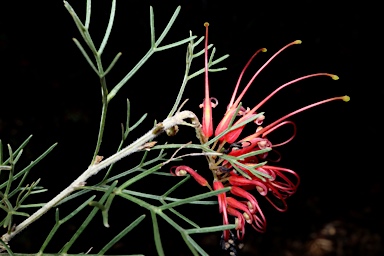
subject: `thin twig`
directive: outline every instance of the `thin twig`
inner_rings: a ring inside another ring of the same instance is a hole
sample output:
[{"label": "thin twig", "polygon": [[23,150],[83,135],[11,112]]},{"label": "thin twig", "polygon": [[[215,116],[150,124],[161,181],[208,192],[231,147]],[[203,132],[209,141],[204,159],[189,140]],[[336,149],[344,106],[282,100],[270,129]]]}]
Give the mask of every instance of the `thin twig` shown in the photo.
[{"label": "thin twig", "polygon": [[[194,113],[190,111],[183,111],[175,114],[174,116],[166,118],[163,122],[157,125],[141,137],[131,144],[98,164],[89,166],[87,170],[85,171],[74,181],[66,188],[55,197],[38,210],[28,218],[14,228],[12,232],[4,234],[1,238],[7,244],[12,238],[23,230],[32,223],[38,219],[49,210],[59,203],[62,200],[76,190],[84,186],[86,182],[91,176],[96,175],[101,170],[135,152],[140,151],[145,143],[152,140],[164,131],[178,125],[183,124],[185,119],[192,119],[192,122],[196,124],[197,127],[200,127],[198,119]],[[0,249],[4,249],[2,247],[0,244]]]}]

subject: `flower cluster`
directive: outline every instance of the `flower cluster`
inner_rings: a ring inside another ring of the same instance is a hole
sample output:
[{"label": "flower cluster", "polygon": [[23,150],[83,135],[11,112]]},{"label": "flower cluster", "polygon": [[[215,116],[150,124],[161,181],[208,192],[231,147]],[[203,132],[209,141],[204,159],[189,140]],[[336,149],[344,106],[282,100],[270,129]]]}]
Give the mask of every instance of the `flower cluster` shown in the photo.
[{"label": "flower cluster", "polygon": [[[275,166],[267,165],[266,159],[270,150],[275,147],[283,145],[292,140],[296,132],[296,127],[294,123],[286,120],[291,116],[310,108],[328,102],[338,100],[349,101],[349,96],[344,96],[331,98],[306,106],[286,115],[266,126],[262,126],[265,116],[257,112],[262,105],[283,88],[303,80],[319,76],[327,76],[335,80],[339,79],[336,75],[325,73],[317,73],[300,77],[282,85],[271,93],[263,100],[252,108],[244,108],[241,104],[241,100],[257,76],[271,61],[283,51],[291,46],[302,43],[298,40],[288,44],[275,53],[253,76],[241,93],[237,96],[239,87],[243,74],[257,54],[261,52],[266,52],[265,48],[257,50],[247,63],[241,73],[224,116],[214,130],[212,110],[217,104],[218,100],[210,97],[208,74],[208,23],[204,23],[206,28],[205,43],[205,97],[202,105],[203,113],[201,132],[201,144],[207,143],[210,137],[214,135],[216,139],[211,148],[222,155],[218,156],[207,156],[209,167],[213,175],[213,191],[231,186],[229,194],[222,193],[218,195],[219,212],[222,214],[223,224],[229,224],[228,216],[234,216],[238,240],[244,238],[246,222],[257,231],[262,232],[266,231],[266,219],[254,194],[258,194],[266,198],[274,208],[282,212],[287,210],[286,199],[295,193],[300,182],[299,176],[293,171],[289,169]],[[284,125],[292,125],[294,129],[293,135],[286,141],[275,145],[268,139],[267,135]],[[178,166],[172,172],[179,176],[189,173],[200,185],[211,188],[207,180],[188,166]],[[241,139],[239,138],[246,124],[253,121],[257,125],[256,132]],[[232,245],[227,241],[232,239],[232,233],[226,229],[223,234],[223,249],[228,249]]]}]

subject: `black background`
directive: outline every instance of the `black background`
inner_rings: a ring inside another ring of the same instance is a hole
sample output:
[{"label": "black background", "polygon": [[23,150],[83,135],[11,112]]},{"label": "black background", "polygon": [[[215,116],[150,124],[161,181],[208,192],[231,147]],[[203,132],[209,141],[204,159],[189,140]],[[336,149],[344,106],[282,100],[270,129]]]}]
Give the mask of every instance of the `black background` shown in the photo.
[{"label": "black background", "polygon": [[[351,95],[351,103],[333,102],[307,111],[292,118],[298,126],[298,134],[293,141],[279,150],[284,158],[278,165],[295,170],[303,178],[298,193],[288,200],[289,211],[281,214],[261,201],[268,223],[267,233],[262,235],[247,228],[243,255],[381,255],[383,249],[381,244],[383,223],[381,205],[383,192],[379,175],[383,167],[379,166],[382,138],[379,134],[380,98],[384,95],[379,80],[371,80],[374,71],[365,72],[370,64],[364,56],[379,54],[369,31],[376,25],[373,6],[337,1],[300,1],[292,2],[274,1],[255,3],[251,1],[223,2],[219,1],[118,1],[115,21],[111,36],[103,56],[105,67],[120,50],[124,54],[107,78],[109,90],[136,64],[149,48],[149,5],[154,6],[156,35],[158,37],[177,6],[181,5],[181,13],[162,45],[186,38],[191,29],[196,36],[204,35],[204,21],[210,22],[209,41],[217,47],[216,57],[229,53],[231,57],[218,65],[227,67],[228,71],[210,74],[211,96],[219,98],[220,105],[214,111],[216,124],[222,115],[243,66],[254,51],[262,47],[268,48],[268,52],[257,57],[246,73],[243,83],[276,51],[289,42],[300,38],[304,44],[289,48],[268,66],[255,81],[243,101],[244,105],[252,107],[278,86],[299,76],[319,72],[335,73],[340,77],[339,82],[320,77],[301,82],[284,90],[269,101],[261,110],[266,112],[266,122],[270,122],[291,111],[314,102],[334,96]],[[44,195],[38,195],[36,201],[45,202],[64,188],[87,167],[91,159],[97,136],[101,107],[100,86],[97,78],[72,41],[72,37],[81,39],[72,19],[60,1],[39,2],[25,1],[5,1],[0,8],[0,136],[5,146],[8,142],[14,149],[30,134],[35,135],[24,153],[21,165],[33,160],[54,142],[59,143],[55,150],[32,171],[29,182],[41,177],[41,184],[50,190]],[[106,156],[113,154],[120,140],[120,123],[125,123],[126,97],[132,101],[131,121],[136,121],[143,113],[148,113],[148,119],[127,139],[132,141],[152,127],[153,120],[163,120],[172,106],[184,74],[186,44],[154,55],[123,88],[110,104],[105,134],[100,154]],[[115,234],[140,215],[149,212],[117,199],[110,213],[110,229],[104,228],[99,215],[70,253],[83,252],[94,246],[94,254]],[[54,223],[53,210],[11,241],[11,248],[16,252],[36,252]],[[110,254],[142,253],[152,256],[155,252],[149,215],[146,220],[112,250]],[[93,1],[90,32],[96,45],[100,44],[107,24],[110,7],[108,1]],[[162,237],[167,255],[189,255],[188,249],[179,237],[168,225],[161,225]],[[190,207],[183,210],[203,225],[219,225],[221,218],[215,207]],[[185,108],[200,113],[198,106],[203,100],[203,77],[199,76],[189,82],[184,97],[190,99]],[[63,227],[47,251],[57,252],[85,218],[81,214]],[[170,184],[169,179],[150,179],[138,184],[135,189],[161,194]],[[211,256],[219,253],[219,234],[195,236],[197,240]],[[183,127],[177,137],[169,139],[164,136],[159,141],[184,143],[194,139],[194,131]],[[71,5],[83,20],[85,16],[85,1],[70,1]],[[115,173],[131,168],[140,159],[135,157],[116,166]],[[205,159],[186,160],[192,167],[201,170],[205,168]],[[82,201],[66,204],[60,208],[63,217]],[[193,61],[192,71],[203,68],[203,57]],[[205,191],[192,182],[187,187],[195,193]],[[332,245],[328,253],[324,248],[329,241]],[[274,136],[276,142],[287,137]],[[181,192],[174,197],[187,196]],[[3,172],[1,180],[7,179]],[[97,182],[96,177],[88,182]]]}]

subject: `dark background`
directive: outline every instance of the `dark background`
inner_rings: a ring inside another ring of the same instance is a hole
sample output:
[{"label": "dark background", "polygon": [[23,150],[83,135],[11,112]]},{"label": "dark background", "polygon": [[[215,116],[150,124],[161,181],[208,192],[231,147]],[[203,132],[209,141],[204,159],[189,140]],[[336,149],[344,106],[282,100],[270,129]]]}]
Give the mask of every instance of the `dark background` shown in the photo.
[{"label": "dark background", "polygon": [[[162,45],[188,37],[189,29],[197,36],[204,35],[204,21],[211,23],[209,39],[217,48],[216,57],[229,53],[230,57],[216,67],[227,67],[228,71],[210,74],[211,96],[219,98],[220,104],[214,111],[216,123],[222,115],[243,66],[254,51],[264,46],[269,50],[257,57],[246,73],[243,83],[276,51],[289,42],[300,38],[302,45],[291,47],[269,65],[257,79],[243,100],[244,105],[251,107],[280,85],[299,76],[319,72],[335,73],[340,77],[339,82],[320,77],[301,82],[284,90],[269,101],[261,110],[266,112],[267,122],[308,104],[334,96],[351,95],[351,103],[333,102],[307,111],[292,118],[298,126],[298,133],[294,141],[279,149],[283,157],[278,165],[295,170],[303,181],[297,193],[288,200],[289,210],[285,213],[279,213],[260,199],[268,224],[267,233],[262,235],[248,228],[242,255],[382,255],[382,202],[383,190],[379,179],[382,136],[378,132],[380,102],[383,92],[379,80],[370,81],[373,70],[367,73],[367,55],[378,55],[369,31],[374,25],[374,6],[353,3],[343,4],[339,1],[300,1],[292,2],[274,1],[255,3],[251,1],[223,2],[215,1],[118,1],[115,22],[109,42],[102,56],[106,67],[119,50],[124,54],[106,80],[110,89],[136,64],[149,48],[149,5],[154,6],[156,33],[158,37],[177,6],[181,4],[181,13]],[[0,6],[0,137],[5,146],[8,142],[15,150],[29,134],[35,135],[23,154],[21,166],[27,164],[55,142],[59,143],[53,152],[36,167],[27,182],[42,178],[41,184],[50,190],[33,201],[45,202],[62,190],[89,165],[96,141],[101,107],[100,86],[97,78],[72,41],[72,37],[82,39],[61,0],[45,2],[7,1]],[[120,123],[125,123],[126,97],[132,102],[131,121],[136,121],[143,113],[148,113],[148,119],[127,140],[132,141],[152,127],[153,120],[163,120],[172,106],[183,78],[186,45],[155,54],[123,88],[110,104],[105,134],[100,154],[108,157],[115,152],[120,139]],[[93,247],[95,253],[117,232],[146,211],[122,200],[116,200],[110,214],[110,229],[104,228],[99,215],[70,252],[84,252]],[[11,241],[11,247],[16,252],[36,252],[54,223],[53,210]],[[148,215],[146,220],[112,250],[110,254],[143,253],[147,255],[155,254],[150,219]],[[100,44],[107,24],[110,7],[109,1],[94,1],[90,31],[96,45]],[[162,237],[167,255],[189,255],[188,250],[179,237],[168,225],[161,225]],[[184,97],[190,99],[185,108],[200,114],[198,107],[203,98],[203,77],[199,76],[189,82]],[[219,225],[221,218],[215,207],[186,207],[185,211],[203,225]],[[57,252],[82,222],[84,215],[79,215],[61,228],[56,238],[47,251]],[[159,194],[171,185],[168,179],[149,179],[137,185],[136,189]],[[197,240],[210,255],[220,254],[218,234],[195,236]],[[177,138],[168,139],[164,137],[159,140],[182,143],[194,139],[194,131],[183,127]],[[115,173],[128,169],[140,160],[135,156],[116,166]],[[70,1],[71,5],[83,20],[85,16],[85,1]],[[82,200],[61,206],[62,216],[74,209]],[[202,170],[206,161],[197,159],[186,160],[192,167]],[[194,60],[192,72],[203,67],[203,57]],[[187,187],[195,193],[205,191],[192,182]],[[280,141],[287,137],[271,136],[271,140]],[[182,197],[186,195],[181,192],[174,197]],[[7,178],[3,173],[1,177],[2,182]],[[89,182],[98,182],[97,177]]]}]

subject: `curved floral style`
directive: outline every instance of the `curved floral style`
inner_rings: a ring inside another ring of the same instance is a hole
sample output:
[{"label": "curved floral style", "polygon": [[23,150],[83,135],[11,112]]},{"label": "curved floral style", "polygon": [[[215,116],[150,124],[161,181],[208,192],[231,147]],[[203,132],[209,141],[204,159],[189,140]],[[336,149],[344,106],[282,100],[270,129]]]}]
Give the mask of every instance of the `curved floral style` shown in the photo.
[{"label": "curved floral style", "polygon": [[[257,193],[268,200],[275,209],[282,212],[288,210],[286,199],[295,193],[300,183],[300,179],[297,173],[290,169],[265,164],[269,150],[287,143],[293,139],[296,133],[296,125],[287,119],[296,114],[313,107],[332,101],[338,100],[349,101],[349,96],[343,96],[327,99],[304,107],[285,115],[265,127],[261,126],[265,119],[265,115],[257,112],[264,103],[285,87],[303,80],[320,76],[326,76],[338,81],[338,76],[327,73],[316,73],[300,77],[284,84],[277,88],[263,100],[252,108],[241,107],[241,101],[257,76],[267,65],[283,51],[294,45],[301,44],[300,40],[289,43],[274,54],[256,72],[240,94],[236,97],[242,77],[248,67],[256,55],[268,51],[264,48],[257,50],[246,64],[240,75],[225,114],[214,130],[212,110],[217,104],[217,100],[210,97],[208,74],[209,59],[208,54],[208,23],[204,23],[206,28],[205,45],[205,95],[204,102],[200,106],[203,110],[201,133],[201,143],[205,144],[214,133],[216,140],[210,148],[223,155],[219,156],[207,156],[208,165],[213,175],[213,189],[217,190],[229,186],[232,190],[227,194],[223,193],[218,195],[219,212],[222,214],[223,224],[229,224],[229,216],[235,217],[237,239],[242,240],[245,234],[245,227],[247,223],[259,232],[266,232],[266,219],[255,196]],[[285,125],[292,125],[294,129],[293,135],[286,141],[275,145],[266,137],[272,132]],[[175,168],[175,175],[184,175],[188,173],[202,186],[208,186],[208,181],[188,166],[180,166]],[[257,125],[256,132],[239,139],[245,126],[245,122],[252,120]],[[233,248],[232,234],[228,229],[223,232],[223,249]],[[236,157],[237,161],[230,161]]]}]

